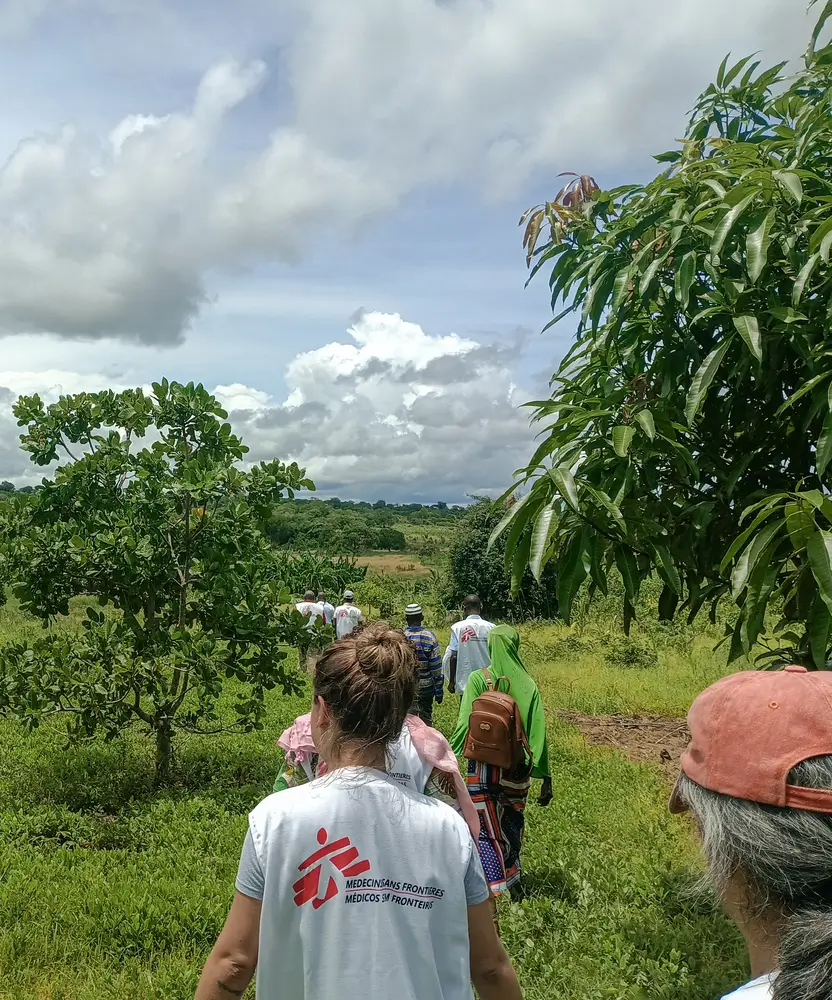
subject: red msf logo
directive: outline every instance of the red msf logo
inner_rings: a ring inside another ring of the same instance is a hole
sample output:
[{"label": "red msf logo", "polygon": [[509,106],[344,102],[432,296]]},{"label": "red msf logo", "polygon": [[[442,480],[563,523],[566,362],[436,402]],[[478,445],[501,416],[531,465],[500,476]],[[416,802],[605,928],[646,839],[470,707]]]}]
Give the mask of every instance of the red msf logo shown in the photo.
[{"label": "red msf logo", "polygon": [[371,866],[368,860],[359,860],[359,851],[352,846],[348,836],[327,844],[328,836],[327,831],[323,828],[318,831],[317,840],[322,847],[297,866],[300,872],[306,872],[293,886],[295,905],[299,907],[311,901],[315,910],[338,894],[338,886],[334,878],[330,874],[324,895],[320,895],[322,863],[326,858],[345,877],[356,877],[370,870]]},{"label": "red msf logo", "polygon": [[477,639],[477,633],[472,627],[468,626],[460,632],[460,642],[465,642]]}]

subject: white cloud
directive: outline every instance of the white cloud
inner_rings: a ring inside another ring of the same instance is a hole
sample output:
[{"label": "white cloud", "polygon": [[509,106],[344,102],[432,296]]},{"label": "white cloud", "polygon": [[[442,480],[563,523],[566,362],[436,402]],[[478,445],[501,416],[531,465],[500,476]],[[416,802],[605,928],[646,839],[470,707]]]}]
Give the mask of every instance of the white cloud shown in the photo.
[{"label": "white cloud", "polygon": [[[538,172],[571,169],[607,174],[670,144],[683,126],[685,111],[729,47],[741,53],[763,47],[773,58],[797,52],[808,34],[802,0],[637,0],[627,4],[588,0],[363,0],[361,7],[338,0],[295,0],[284,21],[290,34],[272,72],[284,73],[290,106],[257,109],[259,136],[244,163],[231,156],[224,127],[231,113],[259,89],[267,69],[262,63],[224,61],[207,70],[189,111],[139,107],[99,138],[74,127],[23,139],[0,172],[0,333],[52,332],[70,338],[118,337],[144,343],[176,343],[211,295],[207,275],[268,259],[295,260],[319,234],[349,230],[394,208],[402,198],[424,185],[473,185],[496,196],[512,196]],[[39,0],[0,6],[0,29],[19,30],[50,11],[95,10],[133,17],[164,15],[164,4],[116,0]]]},{"label": "white cloud", "polygon": [[[357,316],[348,332],[350,339],[298,355],[286,369],[287,396],[282,401],[255,387],[240,384],[220,385],[212,390],[229,413],[230,422],[250,448],[249,460],[291,459],[306,467],[322,493],[353,497],[404,499],[419,495],[429,500],[460,500],[469,492],[502,490],[529,450],[531,435],[525,413],[516,408],[529,394],[515,386],[513,372],[520,352],[519,344],[491,345],[451,335],[431,334],[397,315],[368,313]],[[0,478],[32,483],[42,475],[16,447],[17,430],[10,408],[18,393],[39,392],[48,403],[63,393],[125,387],[126,376],[116,382],[102,373],[42,372],[0,372]]]}]

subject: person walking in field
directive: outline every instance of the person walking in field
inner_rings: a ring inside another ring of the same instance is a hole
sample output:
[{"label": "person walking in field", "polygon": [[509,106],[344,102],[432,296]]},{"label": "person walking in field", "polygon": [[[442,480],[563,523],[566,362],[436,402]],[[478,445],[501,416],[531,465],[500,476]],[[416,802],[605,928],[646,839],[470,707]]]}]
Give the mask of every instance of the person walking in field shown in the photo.
[{"label": "person walking in field", "polygon": [[487,668],[474,671],[468,679],[462,699],[457,726],[450,740],[452,748],[458,756],[463,754],[469,734],[471,714],[480,695],[495,689],[511,696],[516,703],[518,717],[531,754],[531,761],[514,773],[474,759],[468,759],[467,785],[472,799],[480,815],[479,851],[492,894],[497,895],[509,892],[515,900],[523,897],[520,856],[525,824],[524,814],[532,778],[543,779],[539,801],[543,807],[551,803],[552,793],[545,714],[536,683],[526,670],[519,655],[520,635],[507,624],[490,629],[487,639],[491,663]]},{"label": "person walking in field", "polygon": [[345,590],[343,597],[343,603],[335,609],[334,616],[337,638],[343,638],[351,634],[356,627],[364,622],[364,618],[360,609],[355,606],[355,596],[352,590]]},{"label": "person walking in field", "polygon": [[418,676],[416,713],[428,726],[432,726],[433,702],[441,704],[443,700],[444,680],[439,644],[435,633],[424,627],[423,611],[419,604],[409,604],[405,610],[406,623],[405,636],[413,645],[418,665]]},{"label": "person walking in field", "polygon": [[463,694],[469,677],[476,670],[488,666],[489,660],[487,641],[488,632],[496,626],[482,617],[482,605],[478,595],[469,595],[463,602],[463,620],[452,625],[447,653],[448,657],[449,681],[448,688],[449,692]]},{"label": "person walking in field", "polygon": [[315,669],[311,723],[314,741],[328,769],[323,777],[268,797],[251,812],[236,882],[237,891],[224,928],[205,965],[195,1000],[222,1000],[242,996],[256,970],[258,1000],[473,1000],[472,982],[482,1000],[522,1000],[517,977],[495,929],[487,884],[472,835],[462,818],[447,806],[400,784],[387,771],[387,748],[399,737],[415,691],[414,649],[401,632],[379,621],[333,643],[322,654]]},{"label": "person walking in field", "polygon": [[308,668],[311,656],[313,656],[316,647],[314,631],[315,625],[318,620],[323,618],[324,611],[322,605],[315,601],[315,593],[309,589],[304,595],[303,601],[296,604],[296,608],[299,613],[309,620],[304,637],[298,644],[298,664],[303,669]]},{"label": "person walking in field", "polygon": [[327,601],[325,592],[322,591],[317,594],[317,601],[322,607],[324,623],[328,625],[333,623],[335,610],[334,606]]},{"label": "person walking in field", "polygon": [[807,672],[803,666],[789,666],[780,672],[745,671],[720,679],[697,697],[687,717],[691,741],[681,759],[681,773],[670,802],[671,813],[691,812],[703,848],[709,879],[720,896],[724,910],[746,940],[752,980],[729,995],[734,1000],[830,1000],[832,996],[832,672]]},{"label": "person walking in field", "polygon": [[315,600],[315,595],[312,590],[308,590],[304,595],[303,600],[296,604],[297,611],[307,618],[309,618],[309,623],[312,627],[318,619],[323,617],[324,611],[322,605]]}]

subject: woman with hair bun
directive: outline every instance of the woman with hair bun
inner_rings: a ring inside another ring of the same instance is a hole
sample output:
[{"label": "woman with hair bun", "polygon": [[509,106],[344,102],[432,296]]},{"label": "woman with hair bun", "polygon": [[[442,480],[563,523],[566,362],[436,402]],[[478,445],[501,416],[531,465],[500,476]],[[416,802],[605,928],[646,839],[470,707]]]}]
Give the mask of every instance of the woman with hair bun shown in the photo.
[{"label": "woman with hair bun", "polygon": [[694,702],[688,717],[691,742],[682,758],[681,773],[670,803],[672,813],[690,811],[701,838],[709,876],[729,917],[736,923],[747,943],[752,980],[730,995],[734,1000],[832,1000],[832,672],[808,673],[803,666],[791,666],[778,673],[747,671],[724,678],[704,691]]},{"label": "woman with hair bun", "polygon": [[196,1000],[222,1000],[243,995],[256,969],[258,1000],[473,1000],[472,983],[483,1000],[521,1000],[516,975],[495,931],[487,886],[474,841],[463,819],[450,806],[403,786],[387,772],[389,748],[399,737],[414,696],[416,668],[412,646],[401,632],[380,621],[336,641],[318,659],[313,682],[312,737],[328,772],[323,777],[269,796],[251,812],[236,884],[237,891],[225,926],[204,968]]}]

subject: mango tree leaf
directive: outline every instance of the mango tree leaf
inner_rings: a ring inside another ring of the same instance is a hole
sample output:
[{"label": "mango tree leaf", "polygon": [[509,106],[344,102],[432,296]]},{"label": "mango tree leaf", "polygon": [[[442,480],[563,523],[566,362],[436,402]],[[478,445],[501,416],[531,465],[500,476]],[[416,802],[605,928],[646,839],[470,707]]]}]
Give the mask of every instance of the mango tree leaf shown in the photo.
[{"label": "mango tree leaf", "polygon": [[570,506],[578,513],[580,513],[579,499],[574,477],[571,471],[565,467],[557,467],[550,471],[551,478],[553,479],[560,493]]},{"label": "mango tree leaf", "polygon": [[641,581],[635,556],[631,549],[619,547],[615,553],[615,561],[621,575],[627,598],[634,607],[637,602]]},{"label": "mango tree leaf", "polygon": [[726,213],[717,227],[714,236],[711,247],[711,254],[715,257],[719,256],[728,238],[742,215],[750,204],[757,197],[758,191],[753,191],[745,196]]},{"label": "mango tree leaf", "polygon": [[531,541],[531,533],[525,532],[520,539],[514,551],[511,567],[511,593],[512,597],[516,597],[519,593],[526,570],[528,566]]},{"label": "mango tree leaf", "polygon": [[824,263],[829,263],[830,251],[832,248],[832,229],[824,237],[820,245],[819,252]]},{"label": "mango tree leaf", "polygon": [[692,250],[683,257],[676,272],[675,291],[675,297],[679,308],[683,311],[687,309],[691,288],[695,278],[696,266],[696,254]]},{"label": "mango tree leaf", "polygon": [[744,550],[734,569],[731,578],[732,593],[735,601],[745,588],[751,575],[756,568],[758,563],[770,544],[783,527],[783,520],[778,520],[764,526]]},{"label": "mango tree leaf", "polygon": [[627,527],[620,507],[602,490],[587,486],[587,492],[611,515],[622,534],[627,535]]},{"label": "mango tree leaf", "polygon": [[832,616],[818,591],[815,597],[812,607],[809,631],[811,653],[816,668],[820,670],[825,669],[827,660],[827,652],[829,645],[830,624],[832,626]]},{"label": "mango tree leaf", "polygon": [[755,316],[747,315],[733,317],[734,326],[740,334],[749,350],[758,363],[762,364],[762,346],[758,321]]},{"label": "mango tree leaf", "polygon": [[773,171],[772,176],[781,186],[784,190],[798,205],[802,202],[803,196],[803,187],[800,178],[796,173],[789,171]]},{"label": "mango tree leaf", "polygon": [[822,530],[817,530],[810,535],[807,541],[806,549],[812,574],[818,586],[821,597],[828,610],[832,611],[832,533]]},{"label": "mango tree leaf", "polygon": [[660,573],[667,584],[677,596],[682,594],[682,586],[680,577],[677,569],[668,549],[664,546],[656,546],[655,549]]},{"label": "mango tree leaf", "polygon": [[832,374],[832,370],[816,376],[812,378],[786,400],[776,411],[775,416],[779,416],[787,409],[794,405],[800,399],[809,393],[824,380],[829,378]]},{"label": "mango tree leaf", "polygon": [[563,558],[558,560],[557,573],[557,589],[558,611],[563,620],[568,623],[571,619],[571,609],[574,599],[588,575],[591,563],[590,554],[587,550],[585,532],[573,536],[566,545]]},{"label": "mango tree leaf", "polygon": [[822,478],[832,458],[832,413],[827,413],[817,445],[816,463],[817,475]]},{"label": "mango tree leaf", "polygon": [[794,552],[799,553],[805,548],[808,538],[816,527],[813,517],[802,505],[796,502],[787,503],[785,508],[786,524]]},{"label": "mango tree leaf", "polygon": [[488,544],[489,550],[518,515],[520,515],[528,503],[531,497],[531,492],[513,504],[491,533]]},{"label": "mango tree leaf", "polygon": [[820,259],[820,253],[814,253],[808,260],[801,269],[795,281],[792,294],[792,304],[796,309],[802,298],[807,284]]},{"label": "mango tree leaf", "polygon": [[655,423],[651,410],[645,409],[639,411],[635,416],[636,421],[645,433],[651,442],[655,439]]},{"label": "mango tree leaf", "polygon": [[627,456],[634,436],[634,428],[630,426],[619,425],[613,428],[613,446],[616,453],[619,457],[624,458]]},{"label": "mango tree leaf", "polygon": [[751,523],[731,544],[722,560],[720,567],[720,573],[725,574],[735,559],[740,550],[744,548],[761,524],[770,517],[773,511],[773,507],[767,506],[759,511]]},{"label": "mango tree leaf", "polygon": [[529,567],[535,579],[539,582],[541,577],[544,557],[547,551],[554,511],[553,505],[549,504],[538,515],[534,523],[531,538],[531,543],[529,557]]},{"label": "mango tree leaf", "polygon": [[688,424],[691,427],[730,344],[730,339],[726,338],[705,358],[693,378],[686,402],[685,413]]},{"label": "mango tree leaf", "polygon": [[814,51],[817,45],[821,33],[826,23],[832,14],[832,0],[827,0],[818,18],[813,31],[811,41],[811,50]]},{"label": "mango tree leaf", "polygon": [[613,289],[613,295],[610,307],[610,311],[614,319],[618,310],[625,300],[629,290],[630,280],[630,267],[628,266],[621,269],[616,276]]},{"label": "mango tree leaf", "polygon": [[746,240],[747,254],[746,260],[748,273],[751,283],[755,284],[759,278],[766,264],[771,238],[772,227],[776,217],[774,209],[761,216],[758,222],[751,227]]},{"label": "mango tree leaf", "polygon": [[800,322],[805,322],[808,318],[805,314],[798,312],[790,306],[773,306],[768,310],[769,314],[787,325]]}]

